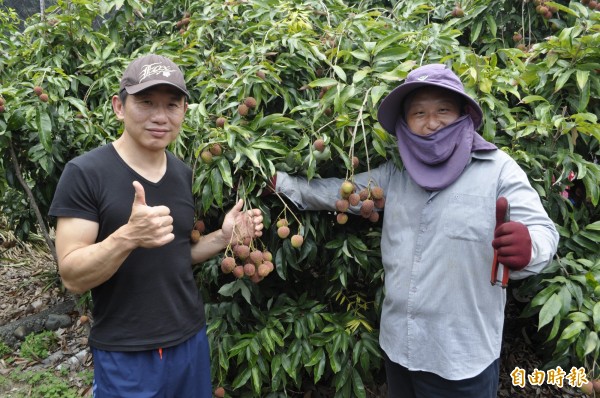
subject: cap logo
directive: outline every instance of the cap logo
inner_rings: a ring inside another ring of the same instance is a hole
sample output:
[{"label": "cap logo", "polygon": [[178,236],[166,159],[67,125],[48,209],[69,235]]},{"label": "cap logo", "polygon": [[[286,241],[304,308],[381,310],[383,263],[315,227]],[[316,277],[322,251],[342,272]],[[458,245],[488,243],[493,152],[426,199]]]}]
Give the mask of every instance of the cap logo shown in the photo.
[{"label": "cap logo", "polygon": [[419,77],[416,79],[420,81],[425,81],[428,77],[428,75],[424,75]]},{"label": "cap logo", "polygon": [[176,70],[164,65],[160,63],[154,63],[152,64],[144,65],[140,73],[139,78],[140,83],[145,79],[149,77],[158,75],[162,74],[165,77],[169,77],[172,72],[176,72]]}]

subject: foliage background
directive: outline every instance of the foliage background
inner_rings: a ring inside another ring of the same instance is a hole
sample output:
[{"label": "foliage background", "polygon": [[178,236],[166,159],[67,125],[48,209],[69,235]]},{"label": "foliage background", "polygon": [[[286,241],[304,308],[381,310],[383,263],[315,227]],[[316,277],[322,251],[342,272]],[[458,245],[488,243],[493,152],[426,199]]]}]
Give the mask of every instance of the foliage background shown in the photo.
[{"label": "foliage background", "polygon": [[[388,159],[398,160],[394,140],[376,123],[376,106],[418,64],[434,62],[451,63],[470,93],[479,99],[484,110],[483,136],[511,154],[525,170],[562,235],[556,260],[544,273],[514,286],[529,301],[523,315],[539,326],[536,342],[549,350],[548,366],[585,366],[593,377],[597,372],[600,320],[600,220],[599,216],[600,12],[579,1],[544,2],[474,0],[462,3],[463,17],[453,17],[456,2],[310,0],[258,1],[59,0],[42,15],[34,15],[22,26],[17,14],[0,1],[0,95],[5,102],[0,118],[0,208],[20,237],[52,227],[53,221],[45,216],[63,166],[72,157],[117,138],[121,128],[111,112],[110,97],[117,92],[120,74],[131,58],[150,51],[170,56],[183,67],[192,97],[183,132],[170,150],[193,166],[198,218],[203,218],[210,229],[219,228],[223,211],[242,196],[248,205],[264,210],[268,231],[256,246],[274,252],[277,271],[258,284],[220,273],[218,257],[195,269],[209,319],[214,381],[238,396],[279,396],[318,387],[334,389],[339,397],[365,397],[367,387],[380,381],[382,364],[377,343],[383,275],[379,253],[380,225],[354,216],[343,226],[335,223],[335,214],[297,211],[275,195],[259,196],[276,170],[313,177],[346,176],[366,171]],[[293,232],[303,232],[305,242],[299,250],[277,237],[274,224],[280,216],[287,216]],[[205,164],[198,155],[215,142],[223,146],[224,153]],[[238,105],[250,95],[259,103],[246,117],[238,114]],[[316,138],[325,139],[328,149],[324,155],[311,150]],[[31,90],[39,84],[50,99],[43,103]],[[353,153],[361,159],[354,171],[349,159]],[[219,116],[227,119],[224,128],[214,124]],[[538,13],[542,5],[552,14],[547,18]]]}]

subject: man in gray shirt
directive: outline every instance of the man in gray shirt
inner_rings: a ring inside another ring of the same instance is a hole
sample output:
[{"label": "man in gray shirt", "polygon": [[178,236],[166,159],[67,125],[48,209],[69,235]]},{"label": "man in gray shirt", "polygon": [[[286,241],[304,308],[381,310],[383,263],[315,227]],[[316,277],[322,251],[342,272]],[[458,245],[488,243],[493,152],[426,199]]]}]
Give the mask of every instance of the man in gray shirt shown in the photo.
[{"label": "man in gray shirt", "polygon": [[[381,318],[380,343],[385,357],[389,397],[495,398],[497,394],[506,290],[490,283],[490,274],[495,253],[500,263],[509,270],[511,279],[521,279],[539,272],[553,259],[558,243],[558,234],[524,172],[513,159],[476,133],[482,122],[482,110],[475,100],[466,94],[459,78],[446,65],[432,64],[420,67],[411,72],[404,83],[391,92],[380,105],[377,118],[386,131],[396,136],[404,169],[400,169],[390,161],[367,173],[355,175],[354,182],[358,191],[372,184],[382,187],[386,194],[381,243],[386,295]],[[287,197],[301,210],[334,210],[342,180],[334,178],[308,180],[278,172],[275,179],[275,190]],[[511,209],[504,219],[508,203]],[[359,212],[357,205],[349,211]]]}]

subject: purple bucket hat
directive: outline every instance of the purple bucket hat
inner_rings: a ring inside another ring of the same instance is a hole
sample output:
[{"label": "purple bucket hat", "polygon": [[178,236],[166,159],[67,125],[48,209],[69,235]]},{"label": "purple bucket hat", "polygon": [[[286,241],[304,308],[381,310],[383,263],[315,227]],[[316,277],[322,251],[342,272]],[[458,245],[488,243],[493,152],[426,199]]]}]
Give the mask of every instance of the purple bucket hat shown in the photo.
[{"label": "purple bucket hat", "polygon": [[479,128],[482,122],[483,114],[482,110],[478,103],[465,92],[463,84],[456,74],[444,64],[429,64],[420,67],[410,72],[403,83],[388,94],[381,103],[378,110],[378,121],[388,133],[395,135],[397,118],[403,113],[403,102],[408,93],[416,89],[428,85],[435,86],[447,89],[462,95],[466,101],[465,112],[470,115],[475,129]]}]

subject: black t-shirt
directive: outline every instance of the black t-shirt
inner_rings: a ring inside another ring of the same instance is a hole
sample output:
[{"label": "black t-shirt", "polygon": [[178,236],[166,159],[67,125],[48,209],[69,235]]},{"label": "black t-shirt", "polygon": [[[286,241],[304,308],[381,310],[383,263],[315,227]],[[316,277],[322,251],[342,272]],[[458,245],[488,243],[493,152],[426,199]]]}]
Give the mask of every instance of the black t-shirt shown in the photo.
[{"label": "black t-shirt", "polygon": [[113,351],[140,351],[176,345],[196,334],[205,324],[203,303],[192,273],[190,235],[194,220],[194,204],[191,189],[192,170],[172,154],[167,151],[167,169],[162,179],[156,183],[150,182],[131,169],[117,153],[111,143],[93,150],[70,161],[62,174],[49,212],[51,216],[81,218],[99,223],[98,243],[127,222],[130,215],[135,192],[132,182],[138,180],[145,188],[146,202],[149,206],[166,205],[170,210],[173,221],[175,240],[161,247],[149,249],[141,248],[133,250],[116,273],[106,282],[92,289],[93,307],[93,322],[89,342],[95,348]]}]

